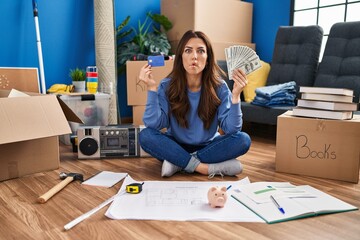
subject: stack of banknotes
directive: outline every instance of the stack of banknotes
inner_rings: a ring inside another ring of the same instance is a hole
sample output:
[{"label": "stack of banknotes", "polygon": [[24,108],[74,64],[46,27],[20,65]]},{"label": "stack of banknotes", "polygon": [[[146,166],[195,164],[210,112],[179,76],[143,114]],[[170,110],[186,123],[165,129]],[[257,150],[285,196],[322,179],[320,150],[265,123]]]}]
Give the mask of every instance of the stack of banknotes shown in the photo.
[{"label": "stack of banknotes", "polygon": [[261,67],[261,63],[259,57],[254,50],[247,46],[244,46],[237,45],[233,46],[228,47],[230,48],[225,48],[225,55],[229,77],[229,79],[232,79],[232,76],[233,70],[239,68],[247,75]]}]

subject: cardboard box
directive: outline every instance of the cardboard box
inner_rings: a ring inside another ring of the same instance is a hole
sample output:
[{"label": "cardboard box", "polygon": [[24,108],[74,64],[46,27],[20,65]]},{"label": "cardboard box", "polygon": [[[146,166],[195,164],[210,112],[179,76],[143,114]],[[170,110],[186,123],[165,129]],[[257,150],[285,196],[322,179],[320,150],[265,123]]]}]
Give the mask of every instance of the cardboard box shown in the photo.
[{"label": "cardboard box", "polygon": [[16,89],[20,91],[40,93],[39,83],[38,70],[37,68],[16,68],[4,67],[0,67],[0,89],[3,90],[7,90]]},{"label": "cardboard box", "polygon": [[[213,50],[215,55],[215,59],[218,60],[226,60],[225,55],[225,48],[227,48],[231,46],[238,45],[247,46],[255,50],[255,45],[254,43],[250,43],[232,42],[211,42],[213,47]],[[179,42],[181,40],[175,40],[177,41],[172,41],[170,42],[171,46],[171,51],[175,53],[176,50]]]},{"label": "cardboard box", "polygon": [[[143,82],[139,80],[139,74],[141,69],[148,61],[127,61],[126,65],[127,83],[127,95],[128,105],[146,105],[147,99],[147,87]],[[173,60],[165,61],[165,67],[156,67],[152,68],[153,70],[153,76],[158,85],[161,80],[165,78],[172,71],[173,65]]]},{"label": "cardboard box", "polygon": [[353,120],[327,120],[323,119],[307,118],[291,116],[291,110],[278,117],[277,124],[276,155],[276,171],[281,172],[311,176],[358,183],[359,179],[360,145],[360,115],[354,115]]},{"label": "cardboard box", "polygon": [[173,24],[173,28],[168,31],[167,35],[170,41],[181,39],[183,34],[190,29],[204,32],[209,37],[211,41],[218,42],[246,42],[251,43],[252,31],[252,24],[253,4],[251,3],[235,0],[161,0],[161,14],[165,15]]},{"label": "cardboard box", "polygon": [[143,116],[145,111],[145,107],[147,106],[143,105],[136,105],[138,106],[133,106],[133,124],[136,125],[144,125],[143,120]]},{"label": "cardboard box", "polygon": [[59,167],[59,145],[58,136],[72,132],[71,131],[67,120],[77,121],[81,122],[71,110],[63,103],[59,104],[59,99],[54,95],[35,95],[23,97],[9,97],[10,90],[0,90],[0,154],[0,181],[20,177],[28,174],[56,169]]}]

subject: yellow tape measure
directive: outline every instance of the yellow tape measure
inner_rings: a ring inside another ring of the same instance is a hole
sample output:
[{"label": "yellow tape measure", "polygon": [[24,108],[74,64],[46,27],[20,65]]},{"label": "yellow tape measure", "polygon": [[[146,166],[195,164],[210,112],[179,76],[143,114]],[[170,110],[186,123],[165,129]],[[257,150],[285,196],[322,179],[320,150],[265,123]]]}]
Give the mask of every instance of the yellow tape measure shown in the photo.
[{"label": "yellow tape measure", "polygon": [[136,183],[128,184],[126,187],[126,191],[127,193],[136,194],[141,192],[142,190],[142,186],[144,183],[144,182],[142,183]]}]

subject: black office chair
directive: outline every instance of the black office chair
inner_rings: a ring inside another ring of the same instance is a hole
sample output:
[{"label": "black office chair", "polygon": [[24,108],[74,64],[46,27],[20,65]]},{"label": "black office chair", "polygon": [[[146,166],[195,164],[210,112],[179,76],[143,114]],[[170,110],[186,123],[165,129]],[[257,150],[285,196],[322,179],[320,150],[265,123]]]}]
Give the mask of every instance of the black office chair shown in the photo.
[{"label": "black office chair", "polygon": [[354,94],[355,96],[353,101],[357,103],[359,102],[360,86],[360,21],[355,22],[348,22],[336,23],[331,27],[321,63],[320,62],[314,86],[319,87],[325,87],[348,88],[354,90]]}]

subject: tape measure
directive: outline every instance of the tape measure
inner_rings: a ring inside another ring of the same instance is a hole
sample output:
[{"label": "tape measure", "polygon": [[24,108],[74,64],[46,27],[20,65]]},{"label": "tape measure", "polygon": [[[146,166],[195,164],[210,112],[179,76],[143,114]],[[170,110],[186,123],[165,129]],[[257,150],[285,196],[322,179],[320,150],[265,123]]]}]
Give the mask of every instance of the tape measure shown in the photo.
[{"label": "tape measure", "polygon": [[141,192],[142,190],[142,186],[144,183],[144,182],[142,183],[136,183],[128,184],[126,187],[126,191],[127,193],[136,194]]}]

